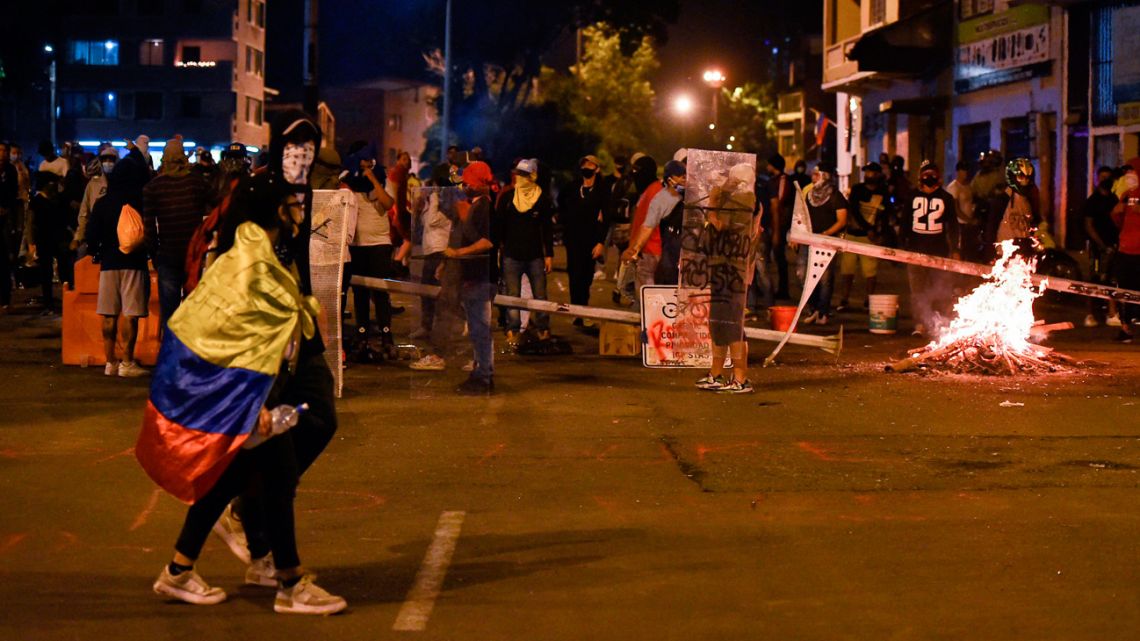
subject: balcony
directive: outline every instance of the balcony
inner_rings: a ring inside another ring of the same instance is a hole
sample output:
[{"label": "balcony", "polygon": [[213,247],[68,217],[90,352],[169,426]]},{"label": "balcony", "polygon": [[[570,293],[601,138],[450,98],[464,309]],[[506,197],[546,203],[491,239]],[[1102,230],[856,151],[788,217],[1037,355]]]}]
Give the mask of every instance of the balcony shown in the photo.
[{"label": "balcony", "polygon": [[872,74],[866,72],[860,73],[858,62],[849,59],[848,55],[862,36],[861,34],[846,39],[825,48],[824,53],[823,88],[830,89],[862,78]]}]

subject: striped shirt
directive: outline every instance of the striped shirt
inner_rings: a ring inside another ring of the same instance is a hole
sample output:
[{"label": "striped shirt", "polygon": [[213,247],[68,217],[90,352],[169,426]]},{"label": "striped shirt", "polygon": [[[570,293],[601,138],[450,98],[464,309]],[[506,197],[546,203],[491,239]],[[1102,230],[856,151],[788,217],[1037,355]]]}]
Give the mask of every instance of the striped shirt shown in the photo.
[{"label": "striped shirt", "polygon": [[207,213],[208,199],[208,187],[200,177],[192,174],[178,176],[160,175],[149,182],[143,190],[143,218],[147,247],[151,256],[180,267],[183,265],[192,235]]}]

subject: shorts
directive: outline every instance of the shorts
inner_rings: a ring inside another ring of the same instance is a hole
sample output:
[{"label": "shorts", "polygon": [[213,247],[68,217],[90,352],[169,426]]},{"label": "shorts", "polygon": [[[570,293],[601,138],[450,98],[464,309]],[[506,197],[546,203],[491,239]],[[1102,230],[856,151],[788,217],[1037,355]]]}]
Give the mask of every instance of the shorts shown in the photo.
[{"label": "shorts", "polygon": [[[864,278],[873,278],[877,276],[877,269],[878,259],[869,256],[848,252],[842,252],[840,255],[840,275],[845,276],[855,276],[856,263],[861,267],[860,271]],[[865,236],[848,235],[846,239],[852,242],[866,244],[874,244]]]},{"label": "shorts", "polygon": [[121,314],[128,317],[147,317],[149,309],[150,283],[149,273],[141,270],[122,269],[100,271],[96,311],[98,315],[116,317]]},{"label": "shorts", "polygon": [[726,298],[714,296],[709,305],[709,329],[713,344],[719,347],[729,346],[734,343],[744,340],[744,295],[731,295]]}]

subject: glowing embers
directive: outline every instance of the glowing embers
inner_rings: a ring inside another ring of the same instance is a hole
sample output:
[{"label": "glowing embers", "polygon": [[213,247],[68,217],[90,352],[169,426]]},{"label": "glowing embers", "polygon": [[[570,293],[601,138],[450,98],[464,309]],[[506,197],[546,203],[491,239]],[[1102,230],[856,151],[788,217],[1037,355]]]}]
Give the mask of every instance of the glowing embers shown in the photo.
[{"label": "glowing embers", "polygon": [[1016,254],[1016,248],[1012,240],[1001,243],[1001,255],[982,284],[973,291],[959,299],[954,308],[955,316],[938,338],[922,348],[911,352],[908,358],[886,366],[888,371],[902,372],[920,368],[966,374],[1006,375],[1046,373],[1068,370],[1067,366],[1077,364],[1072,358],[1030,342],[1036,323],[1033,314],[1033,302],[1045,290],[1044,283],[1035,286],[1032,279],[1036,263]]}]

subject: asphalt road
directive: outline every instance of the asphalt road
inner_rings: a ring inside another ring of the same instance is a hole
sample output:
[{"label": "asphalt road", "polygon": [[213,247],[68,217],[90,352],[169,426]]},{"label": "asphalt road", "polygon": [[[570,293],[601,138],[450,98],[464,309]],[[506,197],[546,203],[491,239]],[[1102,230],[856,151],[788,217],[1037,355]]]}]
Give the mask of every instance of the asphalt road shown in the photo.
[{"label": "asphalt road", "polygon": [[[1096,361],[1077,373],[1010,379],[884,373],[881,366],[917,344],[910,336],[871,336],[861,315],[844,315],[847,345],[839,360],[817,351],[789,346],[777,367],[752,370],[756,394],[726,397],[694,390],[694,372],[646,370],[636,360],[597,356],[597,341],[557,318],[554,328],[576,348],[574,356],[498,358],[496,395],[488,399],[457,397],[451,391],[463,372],[412,373],[403,363],[352,367],[339,406],[340,432],[301,485],[297,506],[301,555],[327,588],[349,599],[349,612],[328,619],[273,614],[273,590],[240,587],[244,569],[217,540],[209,542],[197,569],[232,598],[212,608],[166,603],[149,586],[168,557],[185,509],[149,483],[131,454],[149,381],[105,378],[100,370],[58,366],[58,320],[42,319],[18,307],[0,325],[0,639],[369,639],[495,640],[516,639],[1076,640],[1133,639],[1140,628],[1140,410],[1140,346],[1113,345],[1109,328],[1071,330],[1055,337],[1054,346],[1077,358]],[[1049,307],[1049,322],[1083,318],[1083,307]],[[410,310],[397,318],[399,332],[410,327],[415,301],[404,299]],[[756,343],[759,358],[771,345]],[[599,285],[595,301],[609,298]]]}]

